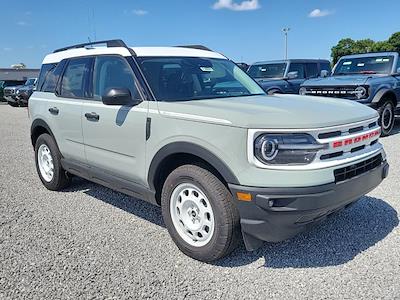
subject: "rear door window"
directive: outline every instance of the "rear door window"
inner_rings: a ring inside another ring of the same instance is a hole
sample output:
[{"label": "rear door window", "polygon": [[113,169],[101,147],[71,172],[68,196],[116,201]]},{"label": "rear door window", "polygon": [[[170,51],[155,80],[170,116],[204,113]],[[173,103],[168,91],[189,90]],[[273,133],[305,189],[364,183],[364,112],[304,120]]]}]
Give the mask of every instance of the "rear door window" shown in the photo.
[{"label": "rear door window", "polygon": [[305,64],[306,68],[306,78],[313,78],[318,77],[319,74],[318,67],[317,63],[307,63]]},{"label": "rear door window", "polygon": [[331,65],[329,63],[325,62],[320,64],[321,71],[324,70],[329,71],[327,72],[331,73]]},{"label": "rear door window", "polygon": [[87,90],[90,67],[91,67],[92,58],[76,58],[69,60],[64,72],[61,82],[60,91],[60,96],[68,98],[88,98],[88,88]]}]

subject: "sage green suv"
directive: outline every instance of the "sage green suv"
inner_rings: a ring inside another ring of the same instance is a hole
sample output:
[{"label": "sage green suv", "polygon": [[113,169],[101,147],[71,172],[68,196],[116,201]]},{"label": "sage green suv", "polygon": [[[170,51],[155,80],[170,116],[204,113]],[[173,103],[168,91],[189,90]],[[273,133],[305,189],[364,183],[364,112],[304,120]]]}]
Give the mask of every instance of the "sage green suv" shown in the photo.
[{"label": "sage green suv", "polygon": [[57,50],[45,57],[36,89],[30,99],[31,135],[38,175],[46,188],[56,191],[61,190],[71,183],[71,175],[76,175],[129,195],[161,206],[165,224],[174,242],[185,254],[202,261],[213,261],[231,253],[242,236],[247,250],[257,249],[265,241],[276,242],[288,239],[329,215],[349,205],[376,187],[389,173],[384,150],[378,140],[380,135],[377,112],[363,105],[349,101],[294,95],[280,95],[268,96],[257,83],[225,56],[200,46],[172,47],[146,47],[130,48],[118,39],[90,44],[81,44]]}]

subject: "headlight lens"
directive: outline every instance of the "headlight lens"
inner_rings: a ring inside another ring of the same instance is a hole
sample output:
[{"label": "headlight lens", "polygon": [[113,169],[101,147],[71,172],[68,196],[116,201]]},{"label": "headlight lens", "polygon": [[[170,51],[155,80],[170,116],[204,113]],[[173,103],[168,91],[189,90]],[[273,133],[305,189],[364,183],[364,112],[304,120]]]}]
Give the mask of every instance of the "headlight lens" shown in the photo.
[{"label": "headlight lens", "polygon": [[305,165],[311,163],[315,158],[318,151],[327,147],[327,145],[319,144],[311,135],[299,133],[301,134],[264,134],[260,135],[255,139],[254,146],[254,155],[262,163],[270,165]]},{"label": "headlight lens", "polygon": [[367,89],[365,87],[361,86],[360,86],[355,89],[356,98],[357,97],[359,99],[365,98],[367,94]]},{"label": "headlight lens", "polygon": [[299,94],[302,95],[306,95],[307,89],[305,87],[301,87],[299,91]]}]

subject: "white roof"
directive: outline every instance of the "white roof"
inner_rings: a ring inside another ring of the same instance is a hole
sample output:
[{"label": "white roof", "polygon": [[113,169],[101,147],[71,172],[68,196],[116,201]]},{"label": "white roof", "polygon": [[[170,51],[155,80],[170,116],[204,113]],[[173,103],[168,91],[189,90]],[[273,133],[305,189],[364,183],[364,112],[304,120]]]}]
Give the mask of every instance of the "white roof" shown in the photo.
[{"label": "white roof", "polygon": [[[152,56],[159,57],[194,57],[215,58],[226,59],[226,57],[216,52],[204,50],[190,48],[176,47],[132,47],[131,49],[135,52],[138,57],[148,57]],[[66,58],[86,56],[106,54],[116,54],[127,57],[132,55],[126,48],[122,47],[95,47],[93,48],[83,48],[71,49],[59,52],[49,54],[43,59],[43,64],[56,63]]]}]

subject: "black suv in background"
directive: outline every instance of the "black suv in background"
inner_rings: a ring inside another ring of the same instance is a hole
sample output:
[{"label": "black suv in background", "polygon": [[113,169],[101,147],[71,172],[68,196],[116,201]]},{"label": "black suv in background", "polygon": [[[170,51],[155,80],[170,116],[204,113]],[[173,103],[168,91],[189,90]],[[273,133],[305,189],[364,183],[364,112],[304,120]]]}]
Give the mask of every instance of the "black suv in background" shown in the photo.
[{"label": "black suv in background", "polygon": [[38,78],[29,78],[22,87],[18,89],[17,93],[17,97],[19,105],[20,106],[26,106],[28,105],[28,101],[34,90],[36,85],[37,79]]},{"label": "black suv in background", "polygon": [[0,102],[7,102],[7,99],[4,98],[4,89],[8,87],[17,86],[23,85],[25,81],[11,80],[0,80]]},{"label": "black suv in background", "polygon": [[268,94],[273,94],[277,93],[286,94],[298,94],[301,84],[306,80],[311,78],[324,77],[328,76],[331,71],[331,66],[329,60],[309,59],[289,59],[291,60],[271,61],[257,62],[251,65],[248,70],[248,74],[256,80]]}]

